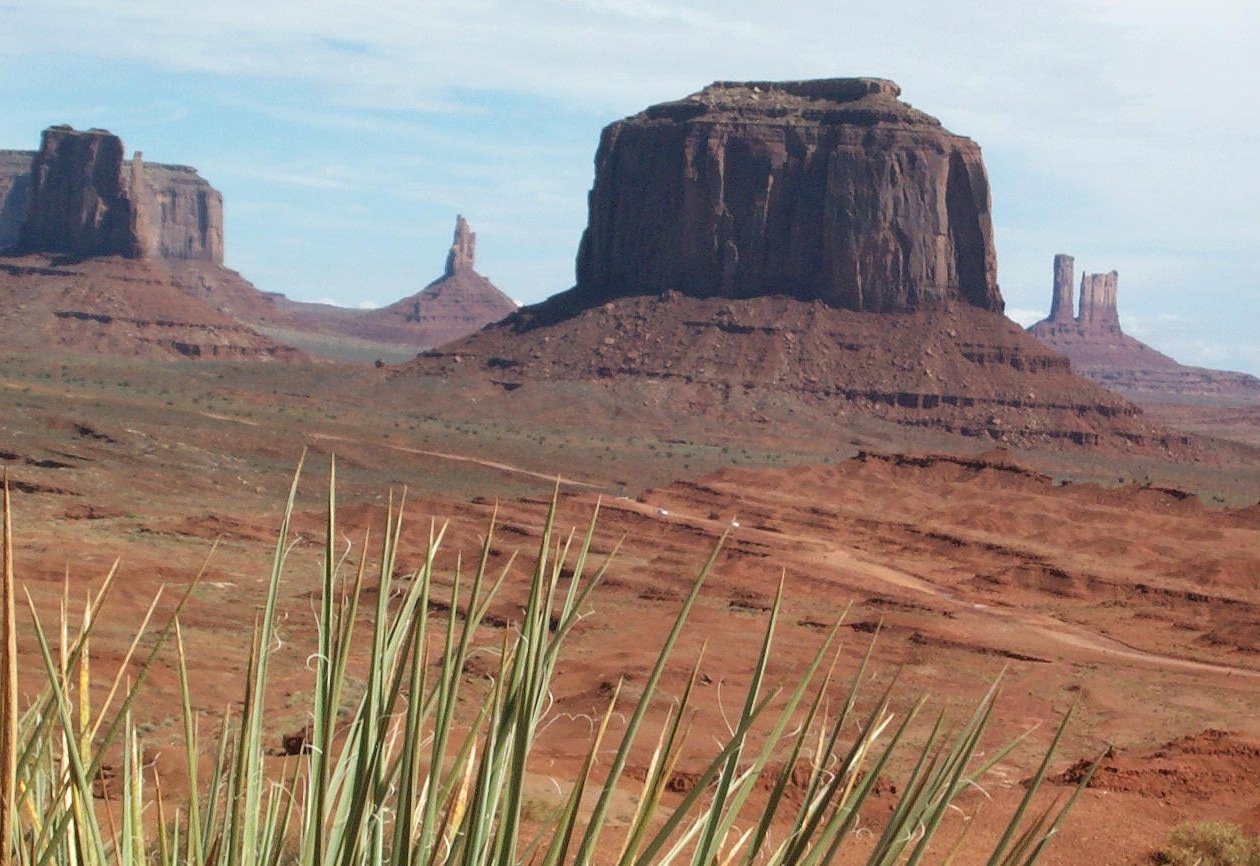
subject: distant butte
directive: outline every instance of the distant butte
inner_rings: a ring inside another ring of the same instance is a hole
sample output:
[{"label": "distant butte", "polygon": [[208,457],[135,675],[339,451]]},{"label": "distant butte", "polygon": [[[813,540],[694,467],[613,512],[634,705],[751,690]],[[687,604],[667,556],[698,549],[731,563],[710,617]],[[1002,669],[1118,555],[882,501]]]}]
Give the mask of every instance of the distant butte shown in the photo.
[{"label": "distant butte", "polygon": [[1144,419],[1137,407],[1072,374],[1067,363],[1001,315],[986,173],[977,144],[942,128],[939,121],[899,100],[898,85],[880,78],[780,82],[716,83],[685,99],[652,107],[606,127],[599,141],[588,223],[577,255],[577,286],[396,369],[389,387],[401,390],[407,377],[439,377],[486,400],[498,395],[538,412],[552,400],[558,412],[577,412],[582,394],[591,405],[615,405],[615,412],[710,418],[714,424],[761,423],[782,434],[856,414],[1010,443],[1072,443],[1123,448],[1170,447],[1171,437]]},{"label": "distant butte", "polygon": [[1186,366],[1123,332],[1118,315],[1118,274],[1115,270],[1101,274],[1082,274],[1078,309],[1074,295],[1074,259],[1071,255],[1055,255],[1051,308],[1048,317],[1029,327],[1028,331],[1049,348],[1068,358],[1075,372],[1135,400],[1206,398],[1260,402],[1260,380],[1247,374]]},{"label": "distant butte", "polygon": [[85,256],[120,255],[124,257],[200,261],[223,264],[223,211],[221,194],[188,166],[146,163],[138,151],[131,160],[125,160],[122,140],[105,130],[79,131],[63,125],[44,130],[39,151],[0,151],[0,248],[15,253],[52,253]]},{"label": "distant butte", "polygon": [[4,302],[0,331],[9,347],[42,351],[164,357],[296,360],[302,354],[250,328],[243,318],[261,319],[273,311],[273,303],[237,274],[223,267],[222,199],[219,192],[187,166],[145,163],[139,151],[126,161],[121,138],[104,130],[53,126],[43,132],[39,152],[0,150],[0,297]]}]

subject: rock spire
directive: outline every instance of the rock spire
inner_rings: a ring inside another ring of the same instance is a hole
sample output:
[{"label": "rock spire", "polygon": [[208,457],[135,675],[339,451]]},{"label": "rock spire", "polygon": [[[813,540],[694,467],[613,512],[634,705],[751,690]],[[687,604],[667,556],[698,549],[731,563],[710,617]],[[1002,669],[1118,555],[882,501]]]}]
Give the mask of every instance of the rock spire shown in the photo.
[{"label": "rock spire", "polygon": [[1074,260],[1072,256],[1064,254],[1057,254],[1054,258],[1054,284],[1051,308],[1048,321],[1055,322],[1069,322],[1074,320]]},{"label": "rock spire", "polygon": [[473,272],[475,264],[475,257],[476,235],[470,230],[467,222],[462,215],[457,215],[456,224],[454,232],[453,243],[448,253],[445,270],[445,277],[451,277],[462,272]]},{"label": "rock spire", "polygon": [[577,258],[577,285],[573,300],[585,306],[620,296],[677,291],[689,296],[739,298],[781,295],[859,311],[905,311],[958,301],[996,312],[1004,308],[997,282],[987,177],[977,144],[943,129],[939,121],[899,100],[900,88],[890,80],[855,78],[782,82],[717,82],[680,101],[654,106],[604,129],[595,161],[596,177],[589,198],[589,220]]},{"label": "rock spire", "polygon": [[1117,307],[1118,272],[1114,270],[1104,274],[1082,274],[1078,322],[1088,327],[1120,330]]},{"label": "rock spire", "polygon": [[1072,257],[1061,254],[1055,256],[1052,303],[1049,316],[1027,329],[1046,346],[1067,358],[1076,373],[1134,399],[1154,398],[1161,402],[1174,395],[1260,402],[1260,380],[1246,374],[1187,366],[1122,332],[1117,305],[1118,273],[1114,270],[1104,273],[1082,275],[1078,313],[1073,316]]},{"label": "rock spire", "polygon": [[1079,308],[1076,309],[1073,286],[1074,258],[1061,253],[1054,256],[1052,298],[1049,316],[1029,329],[1046,332],[1051,329],[1079,331],[1120,331],[1117,307],[1118,272],[1114,270],[1107,273],[1092,274],[1086,273],[1081,276]]}]

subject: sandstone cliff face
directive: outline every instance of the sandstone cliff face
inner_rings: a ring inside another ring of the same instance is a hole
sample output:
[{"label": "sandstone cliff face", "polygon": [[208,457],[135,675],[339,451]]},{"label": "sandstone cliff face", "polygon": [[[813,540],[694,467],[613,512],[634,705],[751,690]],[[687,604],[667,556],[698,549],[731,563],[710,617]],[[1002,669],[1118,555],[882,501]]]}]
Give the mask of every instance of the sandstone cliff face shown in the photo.
[{"label": "sandstone cliff face", "polygon": [[157,254],[162,258],[176,260],[203,261],[221,265],[224,259],[223,206],[221,193],[214,188],[191,167],[179,165],[145,164],[144,171],[151,197]]},{"label": "sandstone cliff face", "polygon": [[18,243],[18,251],[63,253],[81,257],[117,255],[138,259],[152,252],[146,247],[138,197],[132,195],[130,177],[124,174],[122,142],[119,138],[101,130],[77,131],[67,127],[52,127],[43,133],[40,149],[32,166],[30,200]]},{"label": "sandstone cliff face", "polygon": [[29,202],[31,178],[30,169],[34,154],[28,151],[0,150],[0,251],[13,246],[18,242]]},{"label": "sandstone cliff face", "polygon": [[[223,264],[223,210],[221,194],[188,166],[146,163],[138,152],[133,160],[123,160],[123,145],[117,137],[99,130],[79,132],[67,127],[54,127],[44,132],[40,151],[0,151],[0,249],[13,248],[15,252],[55,252],[81,256],[110,254]],[[23,225],[31,223],[24,236]]]},{"label": "sandstone cliff face", "polygon": [[880,79],[833,79],[803,82],[716,83],[683,100],[656,106],[604,129],[596,158],[596,178],[589,199],[590,220],[577,258],[577,302],[594,303],[617,296],[677,291],[689,296],[740,298],[777,294],[858,311],[902,311],[958,301],[996,312],[1004,307],[997,284],[987,176],[976,143],[945,131],[937,120],[898,100],[898,86]]}]

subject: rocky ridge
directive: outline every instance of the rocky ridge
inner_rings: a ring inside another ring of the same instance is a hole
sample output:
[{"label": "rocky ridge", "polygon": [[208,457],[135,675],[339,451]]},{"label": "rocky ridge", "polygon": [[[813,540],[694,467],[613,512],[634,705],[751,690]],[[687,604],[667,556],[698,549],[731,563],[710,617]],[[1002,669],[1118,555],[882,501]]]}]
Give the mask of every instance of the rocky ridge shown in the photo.
[{"label": "rocky ridge", "polygon": [[1135,449],[1177,447],[1184,443],[1145,421],[1139,408],[1072,373],[1067,360],[1043,347],[1002,315],[961,305],[943,309],[872,315],[776,296],[737,300],[667,295],[623,298],[558,319],[557,303],[527,307],[475,334],[427,353],[395,371],[393,383],[410,376],[444,377],[466,388],[478,378],[503,395],[583,381],[619,396],[625,412],[660,408],[707,418],[718,424],[752,419],[772,427],[802,419],[833,420],[856,414],[1020,445],[1060,443]]},{"label": "rocky ridge", "polygon": [[236,359],[294,361],[304,359],[302,353],[265,336],[182,291],[162,262],[113,256],[68,262],[41,253],[0,259],[0,336],[9,350],[45,353],[94,354],[99,353],[146,358]]},{"label": "rocky ridge", "polygon": [[1115,270],[1102,274],[1082,274],[1078,309],[1073,290],[1074,259],[1066,254],[1055,255],[1051,310],[1047,318],[1029,327],[1028,331],[1046,346],[1068,358],[1075,372],[1135,400],[1165,401],[1185,398],[1250,402],[1260,402],[1260,379],[1246,374],[1184,365],[1144,343],[1124,333],[1118,315],[1118,274]]}]

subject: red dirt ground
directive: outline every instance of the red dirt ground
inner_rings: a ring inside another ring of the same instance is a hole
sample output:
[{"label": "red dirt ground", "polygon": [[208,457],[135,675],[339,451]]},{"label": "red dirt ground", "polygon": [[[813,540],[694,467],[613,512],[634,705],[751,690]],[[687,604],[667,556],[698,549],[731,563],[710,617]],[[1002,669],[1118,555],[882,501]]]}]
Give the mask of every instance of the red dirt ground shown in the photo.
[{"label": "red dirt ground", "polygon": [[[623,676],[632,695],[685,591],[714,544],[728,536],[663,689],[677,694],[689,665],[706,645],[695,743],[710,742],[738,703],[780,578],[787,595],[769,678],[789,685],[830,625],[844,617],[837,694],[878,631],[862,709],[896,675],[898,714],[927,692],[929,709],[959,720],[999,674],[1003,690],[986,750],[1027,731],[1030,738],[963,799],[947,830],[972,824],[975,851],[1014,806],[1064,711],[1077,707],[1054,771],[1070,781],[1074,761],[1113,750],[1044,862],[1141,864],[1179,820],[1230,819],[1258,831],[1257,745],[1260,741],[1260,510],[1254,465],[1123,463],[1081,452],[980,452],[976,442],[940,439],[938,449],[920,448],[928,432],[856,425],[835,430],[825,445],[805,426],[744,434],[677,427],[670,439],[625,419],[616,435],[595,427],[570,435],[539,416],[499,417],[459,392],[402,407],[374,398],[361,373],[338,367],[155,365],[140,361],[39,362],[8,358],[0,448],[15,489],[18,576],[42,612],[50,614],[67,581],[75,601],[119,559],[121,577],[97,643],[99,671],[107,670],[160,585],[166,611],[220,539],[183,623],[194,671],[197,707],[212,718],[241,698],[241,674],[289,474],[302,445],[312,448],[294,523],[271,714],[275,746],[303,725],[327,456],[337,450],[342,544],[356,557],[369,527],[380,530],[388,490],[412,487],[399,567],[409,573],[423,557],[431,518],[451,524],[440,564],[449,573],[458,552],[473,556],[498,498],[493,564],[535,550],[556,474],[564,474],[558,523],[583,528],[599,501],[596,560],[620,546],[558,673],[553,720],[540,744],[538,798],[570,774],[610,685]],[[178,743],[175,669],[168,658],[156,669],[143,710],[151,748],[170,756]],[[514,618],[529,570],[519,561],[479,640],[494,645]],[[1229,511],[1167,488],[1168,478],[1197,479],[1209,491],[1228,474],[1231,500],[1254,504]],[[1112,486],[1062,482],[1088,465],[1111,473]],[[24,631],[22,664],[29,683],[39,674],[32,639]],[[893,796],[890,788],[862,820],[877,829]],[[1115,484],[1118,464],[1127,478],[1151,476],[1153,485]],[[181,769],[158,758],[174,789]],[[866,453],[846,460],[858,439],[868,443]],[[357,404],[327,394],[365,394]]]}]

